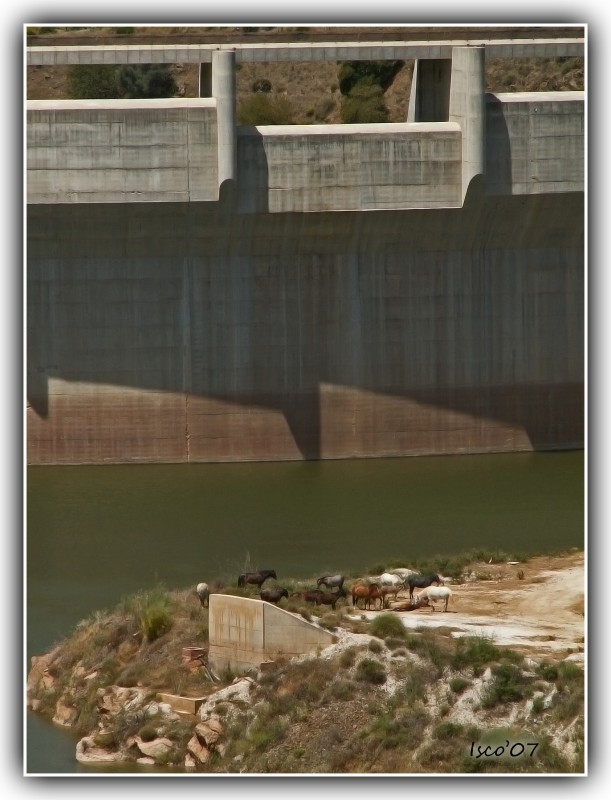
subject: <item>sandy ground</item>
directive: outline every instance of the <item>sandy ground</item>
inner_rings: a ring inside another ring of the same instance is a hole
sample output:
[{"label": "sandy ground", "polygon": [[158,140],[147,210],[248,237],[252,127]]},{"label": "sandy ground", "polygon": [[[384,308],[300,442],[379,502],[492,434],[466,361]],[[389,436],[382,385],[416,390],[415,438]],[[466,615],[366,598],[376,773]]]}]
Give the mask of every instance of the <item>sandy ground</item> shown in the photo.
[{"label": "sandy ground", "polygon": [[[410,628],[436,627],[449,629],[452,636],[471,635],[483,635],[491,637],[496,644],[509,646],[531,656],[553,655],[559,657],[571,654],[571,660],[583,663],[585,626],[584,607],[585,573],[584,552],[573,552],[566,556],[538,556],[523,564],[482,564],[472,566],[474,573],[491,575],[491,580],[479,580],[458,585],[450,585],[453,593],[447,612],[443,613],[441,604],[433,613],[428,607],[410,612],[399,612],[406,626]],[[376,612],[364,612],[370,619]],[[518,578],[518,572],[524,572],[523,579]]]}]

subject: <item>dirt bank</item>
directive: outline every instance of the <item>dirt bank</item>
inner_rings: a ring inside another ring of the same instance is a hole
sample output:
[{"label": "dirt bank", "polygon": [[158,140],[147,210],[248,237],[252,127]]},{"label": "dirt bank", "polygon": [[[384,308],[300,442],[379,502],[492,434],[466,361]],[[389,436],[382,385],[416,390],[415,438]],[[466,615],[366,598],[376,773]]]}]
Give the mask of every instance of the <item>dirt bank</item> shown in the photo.
[{"label": "dirt bank", "polygon": [[[523,564],[494,565],[490,564],[476,564],[470,566],[477,580],[452,587],[453,595],[447,613],[424,608],[413,612],[402,612],[401,616],[408,627],[415,628],[420,626],[449,628],[454,637],[466,634],[491,636],[496,644],[509,646],[531,656],[553,655],[558,658],[573,652],[572,660],[583,662],[585,625],[584,608],[585,573],[583,551],[561,556],[538,556]],[[376,613],[365,612],[370,619]]]}]

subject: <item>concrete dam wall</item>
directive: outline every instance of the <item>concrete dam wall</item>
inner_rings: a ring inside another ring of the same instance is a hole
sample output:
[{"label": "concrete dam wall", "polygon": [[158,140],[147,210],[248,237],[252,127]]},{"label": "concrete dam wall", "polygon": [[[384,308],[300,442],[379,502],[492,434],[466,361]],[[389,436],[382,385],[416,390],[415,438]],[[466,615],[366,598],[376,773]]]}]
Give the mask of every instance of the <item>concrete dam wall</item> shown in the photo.
[{"label": "concrete dam wall", "polygon": [[584,297],[583,94],[485,96],[476,80],[455,80],[446,94],[443,81],[463,63],[457,56],[439,80],[448,104],[442,121],[417,117],[400,125],[237,128],[231,118],[231,91],[212,72],[214,98],[186,101],[28,103],[27,449],[32,464],[215,461],[336,458],[509,451],[583,447]]}]

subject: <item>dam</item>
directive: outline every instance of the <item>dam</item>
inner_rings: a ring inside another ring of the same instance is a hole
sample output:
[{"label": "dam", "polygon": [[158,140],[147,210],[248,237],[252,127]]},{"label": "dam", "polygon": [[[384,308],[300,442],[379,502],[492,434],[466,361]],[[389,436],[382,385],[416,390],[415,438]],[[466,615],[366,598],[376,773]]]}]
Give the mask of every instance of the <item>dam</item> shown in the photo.
[{"label": "dam", "polygon": [[[168,463],[356,458],[583,448],[584,438],[584,92],[485,93],[485,58],[583,54],[583,41],[477,42],[340,45],[28,48],[28,63],[200,63],[200,97],[190,99],[27,102],[27,459],[30,464]],[[404,123],[243,127],[236,124],[235,71],[241,60],[414,58],[415,64],[407,119]]]}]

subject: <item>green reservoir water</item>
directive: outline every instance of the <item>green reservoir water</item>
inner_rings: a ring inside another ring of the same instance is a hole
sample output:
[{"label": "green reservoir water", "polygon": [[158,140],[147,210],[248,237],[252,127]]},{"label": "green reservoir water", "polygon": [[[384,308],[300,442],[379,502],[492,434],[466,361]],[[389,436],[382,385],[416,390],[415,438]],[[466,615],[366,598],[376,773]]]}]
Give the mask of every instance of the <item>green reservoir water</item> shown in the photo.
[{"label": "green reservoir water", "polygon": [[[184,588],[217,578],[234,581],[245,568],[274,568],[281,584],[283,576],[305,577],[340,571],[367,571],[370,566],[401,558],[408,567],[412,558],[461,552],[476,547],[529,554],[584,546],[584,453],[570,452],[341,461],[239,464],[30,467],[27,472],[26,611],[27,658],[43,653],[94,610],[112,608],[126,595],[162,582],[169,588]],[[75,738],[28,714],[28,773],[88,772],[74,761]]]}]

